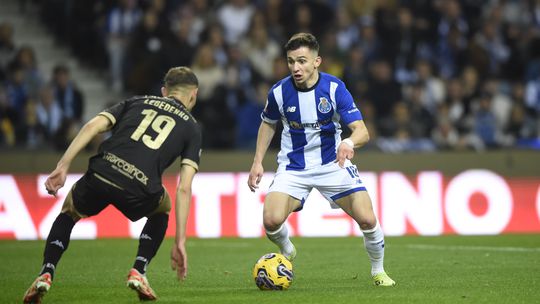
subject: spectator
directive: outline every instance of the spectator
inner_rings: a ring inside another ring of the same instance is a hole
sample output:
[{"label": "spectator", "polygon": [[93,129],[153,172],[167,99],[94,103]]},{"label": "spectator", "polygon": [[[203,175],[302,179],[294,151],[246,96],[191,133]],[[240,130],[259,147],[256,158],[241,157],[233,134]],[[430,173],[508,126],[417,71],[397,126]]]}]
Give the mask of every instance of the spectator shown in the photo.
[{"label": "spectator", "polygon": [[37,103],[34,99],[30,99],[25,105],[22,122],[18,127],[16,131],[17,145],[31,149],[34,149],[39,147],[43,147],[42,145],[44,141],[44,127],[40,124],[38,116]]},{"label": "spectator", "polygon": [[203,137],[203,147],[220,149],[233,147],[234,143],[234,117],[230,111],[226,102],[224,87],[226,77],[224,69],[215,62],[213,50],[209,44],[203,44],[198,49],[193,63],[192,70],[197,76],[199,80],[198,101],[198,106],[194,108],[194,115],[202,125]]},{"label": "spectator", "polygon": [[267,94],[271,86],[265,82],[261,82],[256,85],[257,94],[252,98],[248,98],[244,104],[238,107],[237,112],[235,110],[237,127],[236,128],[236,148],[250,150],[255,149],[257,139],[258,129],[261,122],[260,114],[263,110],[265,106]]},{"label": "spectator", "polygon": [[[452,150],[457,149],[460,142],[460,137],[459,133],[456,128],[455,129],[448,117],[439,117],[439,118],[435,127],[432,131],[431,137],[438,149],[443,150]],[[443,108],[448,106],[444,104],[439,107]]]},{"label": "spectator", "polygon": [[343,80],[346,85],[349,89],[353,97],[357,99],[365,97],[368,85],[367,84],[368,79],[367,66],[365,59],[364,54],[361,48],[355,45],[348,53],[348,64],[344,67],[343,76]]},{"label": "spectator", "polygon": [[442,78],[447,79],[458,76],[466,63],[468,43],[467,37],[455,26],[451,26],[445,40],[441,40],[437,45],[435,54],[436,58],[435,59]]},{"label": "spectator", "polygon": [[7,95],[5,90],[3,86],[0,86],[0,147],[6,146],[10,147],[15,145],[15,133],[14,116],[15,114],[13,110],[9,105]]},{"label": "spectator", "polygon": [[8,71],[8,79],[6,83],[7,105],[8,111],[13,113],[13,124],[18,125],[23,116],[24,109],[28,99],[30,98],[27,86],[24,81],[24,71],[22,67],[17,65],[11,67]]},{"label": "spectator", "polygon": [[198,48],[193,64],[193,72],[199,77],[199,84],[198,99],[201,104],[210,101],[213,97],[215,91],[219,86],[223,85],[224,77],[225,76],[223,68],[218,65],[213,55],[213,48],[208,44],[203,44]]},{"label": "spectator", "polygon": [[14,30],[12,24],[3,21],[0,25],[0,81],[4,81],[6,79],[7,67],[8,63],[12,61],[16,53],[16,49],[15,44],[13,37]]},{"label": "spectator", "polygon": [[227,47],[222,27],[218,23],[213,23],[206,29],[203,41],[209,45],[213,51],[213,55],[214,59],[219,66],[224,67],[227,63],[228,59],[227,54]]},{"label": "spectator", "polygon": [[[463,93],[463,88],[460,79],[455,78],[447,81],[447,95],[444,103],[439,106],[439,109],[436,115],[440,119],[439,123],[446,124],[446,120],[455,128],[460,132],[464,130],[464,126],[463,126],[466,113],[466,110]],[[441,112],[441,109],[444,109],[444,112]],[[444,107],[440,106],[444,105]]]},{"label": "spectator", "polygon": [[[281,56],[281,50],[279,45],[269,37],[263,18],[262,21],[256,22],[253,23],[245,39],[240,42],[240,48],[242,51],[243,55],[247,57],[255,72],[263,77],[267,81],[271,79],[273,72],[273,63],[275,59]],[[258,20],[263,17],[259,12],[254,15],[259,17],[252,20]]]},{"label": "spectator", "polygon": [[360,35],[359,27],[354,23],[350,12],[345,7],[341,6],[337,8],[336,15],[336,30],[337,28],[336,37],[337,47],[339,48],[340,52],[345,53],[351,49],[353,45],[357,43],[359,39]]},{"label": "spectator", "polygon": [[512,102],[508,95],[504,94],[501,89],[501,84],[499,80],[495,78],[489,78],[484,81],[482,91],[492,96],[492,111],[496,118],[498,128],[502,130],[506,128],[509,120],[512,107]]},{"label": "spectator", "polygon": [[177,35],[182,36],[182,40],[192,48],[193,48],[200,43],[200,39],[201,33],[206,29],[209,18],[210,10],[208,7],[208,3],[206,0],[200,1],[190,0],[176,8],[170,17],[171,21],[171,31]]},{"label": "spectator", "polygon": [[378,37],[374,27],[372,18],[366,17],[361,21],[360,34],[360,39],[358,45],[362,50],[366,59],[366,61],[371,62],[379,59],[381,47],[381,39]]},{"label": "spectator", "polygon": [[193,31],[194,21],[191,17],[185,18],[175,18],[176,22],[171,28],[171,35],[165,40],[164,51],[165,60],[167,66],[191,66],[195,52],[195,46],[198,42],[199,38],[197,33],[196,41],[194,43]]},{"label": "spectator", "polygon": [[247,0],[228,0],[217,10],[217,16],[220,23],[223,27],[225,40],[228,44],[234,44],[238,43],[242,36],[248,31],[251,19],[255,9]]},{"label": "spectator", "polygon": [[425,106],[422,99],[423,90],[422,85],[416,84],[409,87],[408,94],[405,95],[405,101],[409,110],[410,120],[410,126],[409,128],[411,137],[415,139],[426,138],[430,138],[430,130],[432,130],[434,126],[434,113],[430,112]]},{"label": "spectator", "polygon": [[267,28],[270,38],[282,45],[286,39],[285,35],[286,35],[285,25],[288,8],[286,1],[280,0],[266,0],[260,8],[260,10],[264,15],[267,24]]},{"label": "spectator", "polygon": [[407,7],[400,7],[396,13],[391,13],[392,20],[397,18],[397,22],[389,22],[381,24],[382,29],[380,30],[379,35],[385,37],[384,49],[385,57],[390,60],[395,67],[395,73],[397,81],[404,83],[412,81],[415,59],[416,61],[417,50],[418,34],[414,26],[412,13]]},{"label": "spectator", "polygon": [[439,11],[441,15],[440,21],[437,26],[438,40],[439,43],[443,43],[447,40],[447,36],[449,35],[452,28],[456,30],[463,36],[468,36],[470,28],[467,20],[462,13],[462,8],[460,2],[457,0],[449,0],[438,2],[440,4]]},{"label": "spectator", "polygon": [[131,32],[135,29],[138,24],[142,14],[140,10],[137,6],[136,0],[119,0],[119,5],[112,8],[107,15],[105,33],[106,45],[109,61],[109,80],[113,90],[119,92],[124,89],[125,56],[127,48],[129,44],[129,39]]},{"label": "spectator", "polygon": [[39,94],[40,89],[43,84],[43,77],[40,71],[35,54],[34,49],[29,46],[24,46],[19,48],[13,60],[10,64],[10,66],[22,72],[22,78],[23,84],[27,93],[29,97],[36,98]]},{"label": "spectator", "polygon": [[519,103],[515,103],[512,107],[510,114],[509,121],[507,126],[505,130],[507,134],[511,136],[511,142],[513,143],[517,142],[519,144],[521,140],[526,139],[524,140],[534,139],[537,137],[538,123],[537,121],[528,115],[524,105]]},{"label": "spectator", "polygon": [[526,84],[525,93],[525,99],[526,107],[532,112],[536,113],[536,115],[540,115],[540,73],[537,79],[531,80]]},{"label": "spectator", "polygon": [[420,85],[422,89],[422,102],[425,108],[431,112],[431,113],[435,113],[437,108],[444,100],[446,93],[445,86],[441,79],[434,75],[433,69],[431,63],[425,60],[420,60],[416,63],[415,72],[415,77],[418,85]]},{"label": "spectator", "polygon": [[53,89],[49,86],[44,86],[40,92],[40,97],[36,107],[36,113],[38,122],[41,126],[43,128],[45,140],[49,142],[57,139],[57,133],[62,125],[63,121],[63,113],[61,108],[58,102],[55,98]]},{"label": "spectator", "polygon": [[401,86],[394,80],[391,65],[386,61],[378,61],[371,64],[370,69],[370,78],[368,84],[367,99],[373,103],[378,117],[378,119],[385,119],[390,116],[392,110],[395,104],[402,100]]},{"label": "spectator", "polygon": [[471,118],[472,133],[481,139],[484,146],[488,148],[496,148],[508,144],[508,137],[503,136],[502,131],[503,131],[498,124],[496,116],[493,110],[493,95],[486,92],[481,95],[474,103]]},{"label": "spectator", "polygon": [[463,98],[465,109],[466,114],[470,113],[470,108],[472,101],[480,95],[480,82],[479,75],[476,69],[472,66],[466,66],[460,76],[461,81],[461,85],[463,93]]},{"label": "spectator", "polygon": [[480,71],[481,75],[488,76],[486,75],[501,76],[502,74],[502,67],[510,57],[510,51],[504,42],[500,33],[498,32],[496,23],[488,20],[482,26],[482,30],[475,35],[473,42],[479,52],[478,56],[484,56],[484,60],[479,60],[476,62],[476,66]]},{"label": "spectator", "polygon": [[157,11],[149,10],[144,14],[142,21],[133,32],[127,54],[127,59],[129,70],[126,79],[126,88],[135,94],[149,94],[159,95],[159,89],[162,84],[155,81],[160,78],[166,71],[165,62],[166,64],[164,47],[165,41],[164,37],[166,36],[165,27],[160,27]]},{"label": "spectator", "polygon": [[63,65],[58,65],[53,69],[52,86],[55,100],[57,100],[63,113],[64,118],[78,124],[82,123],[84,106],[84,99],[83,95],[76,85],[71,79],[68,67]]}]

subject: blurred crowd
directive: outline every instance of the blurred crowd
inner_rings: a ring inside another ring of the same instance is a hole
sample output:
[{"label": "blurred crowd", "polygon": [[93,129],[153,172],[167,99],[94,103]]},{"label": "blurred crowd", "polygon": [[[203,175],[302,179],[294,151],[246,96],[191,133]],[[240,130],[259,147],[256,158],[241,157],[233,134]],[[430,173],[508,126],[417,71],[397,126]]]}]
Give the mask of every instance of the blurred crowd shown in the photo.
[{"label": "blurred crowd", "polygon": [[[310,32],[318,36],[323,60],[321,70],[343,78],[362,112],[372,139],[368,148],[389,152],[450,150],[481,150],[509,147],[540,148],[540,0],[432,0],[316,0],[308,1],[286,0],[80,0],[34,0],[39,6],[40,17],[57,41],[68,46],[82,63],[105,70],[110,91],[126,94],[160,94],[161,78],[170,66],[189,65],[200,79],[199,99],[194,114],[203,126],[203,147],[207,149],[253,149],[267,92],[276,81],[288,75],[283,45],[294,32]],[[0,27],[0,142],[1,146],[35,146],[37,142],[55,142],[54,147],[64,147],[81,122],[84,98],[70,78],[68,68],[59,65],[46,84],[36,62],[33,48],[13,44],[13,29],[5,22]]]},{"label": "blurred crowd", "polygon": [[16,46],[13,37],[14,30],[10,23],[0,23],[0,148],[13,147],[36,148],[49,147],[60,150],[65,149],[80,127],[82,120],[84,101],[83,95],[71,79],[68,67],[60,64],[54,67],[52,75],[42,75],[36,60],[35,50],[28,46]]}]

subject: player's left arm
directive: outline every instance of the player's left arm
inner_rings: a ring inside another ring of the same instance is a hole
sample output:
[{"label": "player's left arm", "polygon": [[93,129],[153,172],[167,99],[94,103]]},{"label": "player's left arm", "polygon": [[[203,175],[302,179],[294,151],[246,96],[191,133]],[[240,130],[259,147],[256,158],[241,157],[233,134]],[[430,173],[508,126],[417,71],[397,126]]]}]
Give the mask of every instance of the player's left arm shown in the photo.
[{"label": "player's left arm", "polygon": [[188,267],[187,258],[187,252],[185,247],[187,223],[192,195],[192,185],[194,177],[198,169],[200,159],[202,140],[201,129],[197,125],[192,131],[186,134],[190,134],[189,139],[184,150],[181,154],[182,160],[181,159],[180,179],[176,191],[175,210],[176,226],[175,241],[171,251],[171,268],[176,271],[178,280],[184,280],[187,276],[187,271]]},{"label": "player's left arm", "polygon": [[343,122],[346,123],[349,128],[352,132],[350,137],[343,139],[339,144],[337,151],[336,162],[343,168],[345,160],[354,158],[354,149],[364,146],[369,140],[369,134],[361,113],[357,107],[349,91],[345,88],[344,84],[337,87],[335,94],[337,110],[340,115]]},{"label": "player's left arm", "polygon": [[71,143],[58,163],[55,170],[50,174],[45,183],[45,186],[49,194],[56,195],[57,191],[65,184],[66,176],[72,161],[85,146],[98,134],[107,131],[113,123],[110,119],[102,115],[97,115],[83,126]]},{"label": "player's left arm", "polygon": [[179,280],[184,280],[187,276],[187,271],[188,267],[187,260],[187,254],[185,246],[186,238],[186,229],[190,206],[192,193],[192,181],[197,171],[195,167],[187,163],[181,166],[179,183],[177,187],[175,207],[176,223],[176,232],[175,243],[173,246],[171,253],[171,265],[172,269],[177,271],[177,276]]},{"label": "player's left arm", "polygon": [[367,128],[363,120],[357,120],[348,124],[348,126],[352,132],[350,136],[346,139],[342,140],[338,147],[337,154],[337,162],[342,168],[346,159],[352,159],[354,156],[354,149],[359,148],[365,145],[369,140],[369,133]]}]

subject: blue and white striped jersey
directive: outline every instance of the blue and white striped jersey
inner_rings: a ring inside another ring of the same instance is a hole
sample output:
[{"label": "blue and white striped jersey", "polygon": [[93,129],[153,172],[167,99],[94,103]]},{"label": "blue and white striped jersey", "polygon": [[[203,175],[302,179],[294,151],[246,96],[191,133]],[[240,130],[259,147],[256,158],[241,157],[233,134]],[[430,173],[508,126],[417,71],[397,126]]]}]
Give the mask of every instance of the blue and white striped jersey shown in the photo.
[{"label": "blue and white striped jersey", "polygon": [[283,125],[283,130],[281,138],[281,149],[278,155],[278,161],[279,169],[294,170],[298,171],[311,168],[329,163],[335,160],[337,147],[341,140],[341,130],[340,119],[346,124],[362,119],[361,113],[356,106],[350,93],[340,79],[332,75],[320,72],[318,81],[312,88],[305,90],[300,89],[295,86],[292,77],[286,77],[275,84],[269,91],[265,108],[260,117],[266,122],[274,124],[281,118]]}]

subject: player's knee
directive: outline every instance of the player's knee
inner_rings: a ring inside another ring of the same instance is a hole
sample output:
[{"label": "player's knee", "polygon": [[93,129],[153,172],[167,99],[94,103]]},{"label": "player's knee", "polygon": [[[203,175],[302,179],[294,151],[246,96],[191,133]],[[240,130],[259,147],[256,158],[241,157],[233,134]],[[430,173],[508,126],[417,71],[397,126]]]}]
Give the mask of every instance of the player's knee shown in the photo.
[{"label": "player's knee", "polygon": [[277,215],[271,214],[265,214],[263,219],[263,223],[264,227],[267,231],[275,231],[281,227],[285,220],[283,217]]},{"label": "player's knee", "polygon": [[376,218],[374,217],[371,217],[367,218],[361,218],[358,222],[359,227],[360,225],[361,230],[369,230],[373,229],[376,226],[377,222]]}]

